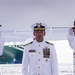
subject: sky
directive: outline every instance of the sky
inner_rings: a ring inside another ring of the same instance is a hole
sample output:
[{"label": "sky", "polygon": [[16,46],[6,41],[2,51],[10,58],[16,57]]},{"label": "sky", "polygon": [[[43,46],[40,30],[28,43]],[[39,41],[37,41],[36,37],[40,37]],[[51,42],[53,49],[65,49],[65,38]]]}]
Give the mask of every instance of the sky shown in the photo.
[{"label": "sky", "polygon": [[0,29],[4,30],[9,31],[7,30],[12,31],[10,30],[16,31],[20,30],[20,31],[30,28],[33,23],[38,22],[42,22],[46,23],[49,27],[55,26],[53,27],[69,27],[73,26],[73,22],[75,19],[75,0],[0,0],[0,24],[2,24],[2,28]]}]

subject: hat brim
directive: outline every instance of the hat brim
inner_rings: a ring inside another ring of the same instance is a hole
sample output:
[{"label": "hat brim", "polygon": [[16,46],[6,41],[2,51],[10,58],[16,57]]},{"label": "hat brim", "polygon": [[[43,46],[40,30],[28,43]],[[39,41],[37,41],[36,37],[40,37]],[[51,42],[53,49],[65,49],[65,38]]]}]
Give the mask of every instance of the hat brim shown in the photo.
[{"label": "hat brim", "polygon": [[34,31],[45,31],[45,28],[34,28]]}]

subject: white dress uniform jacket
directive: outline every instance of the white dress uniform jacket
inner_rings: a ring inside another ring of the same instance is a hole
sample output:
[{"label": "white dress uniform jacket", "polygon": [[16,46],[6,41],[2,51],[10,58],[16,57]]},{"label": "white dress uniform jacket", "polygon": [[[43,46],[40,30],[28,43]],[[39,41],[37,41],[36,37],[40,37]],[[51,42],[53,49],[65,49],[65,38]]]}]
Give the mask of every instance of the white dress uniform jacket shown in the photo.
[{"label": "white dress uniform jacket", "polygon": [[68,41],[70,46],[74,51],[75,49],[75,35],[73,33],[72,29],[69,29],[69,33],[67,37],[68,37]]},{"label": "white dress uniform jacket", "polygon": [[45,41],[41,42],[40,43],[35,40],[35,41],[32,42],[26,46],[25,45],[24,51],[22,63],[22,75],[58,75],[58,66],[57,57],[54,45],[49,43]]}]

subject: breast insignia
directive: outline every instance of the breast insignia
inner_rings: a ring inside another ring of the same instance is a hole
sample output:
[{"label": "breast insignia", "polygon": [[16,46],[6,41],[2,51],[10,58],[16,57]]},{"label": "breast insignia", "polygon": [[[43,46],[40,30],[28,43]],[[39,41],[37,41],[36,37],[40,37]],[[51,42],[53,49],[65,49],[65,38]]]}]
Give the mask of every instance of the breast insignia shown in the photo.
[{"label": "breast insignia", "polygon": [[54,44],[47,41],[46,42],[47,44],[54,45]]}]

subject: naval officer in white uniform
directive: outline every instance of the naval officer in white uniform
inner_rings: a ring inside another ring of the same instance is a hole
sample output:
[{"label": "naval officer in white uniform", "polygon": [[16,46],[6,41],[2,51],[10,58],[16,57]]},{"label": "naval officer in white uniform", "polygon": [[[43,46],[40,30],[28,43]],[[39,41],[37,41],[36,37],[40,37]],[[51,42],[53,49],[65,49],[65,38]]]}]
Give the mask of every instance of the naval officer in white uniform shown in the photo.
[{"label": "naval officer in white uniform", "polygon": [[[68,39],[69,44],[73,51],[73,67],[74,71],[73,69],[74,73],[73,71],[74,74],[72,75],[75,75],[75,27],[74,25],[73,27],[69,29],[69,33],[67,37]],[[75,26],[75,21],[74,20],[74,24]]]},{"label": "naval officer in white uniform", "polygon": [[69,33],[67,37],[68,37],[68,41],[70,46],[74,51],[75,49],[75,26],[73,27],[70,29],[69,28]]},{"label": "naval officer in white uniform", "polygon": [[46,30],[46,25],[42,23],[37,23],[33,25],[33,35],[35,36],[35,40],[34,40],[25,46],[23,55],[22,64],[22,75],[58,75],[58,64],[56,52],[54,45],[54,44],[48,42],[44,40],[44,36],[46,35],[45,28]]}]

